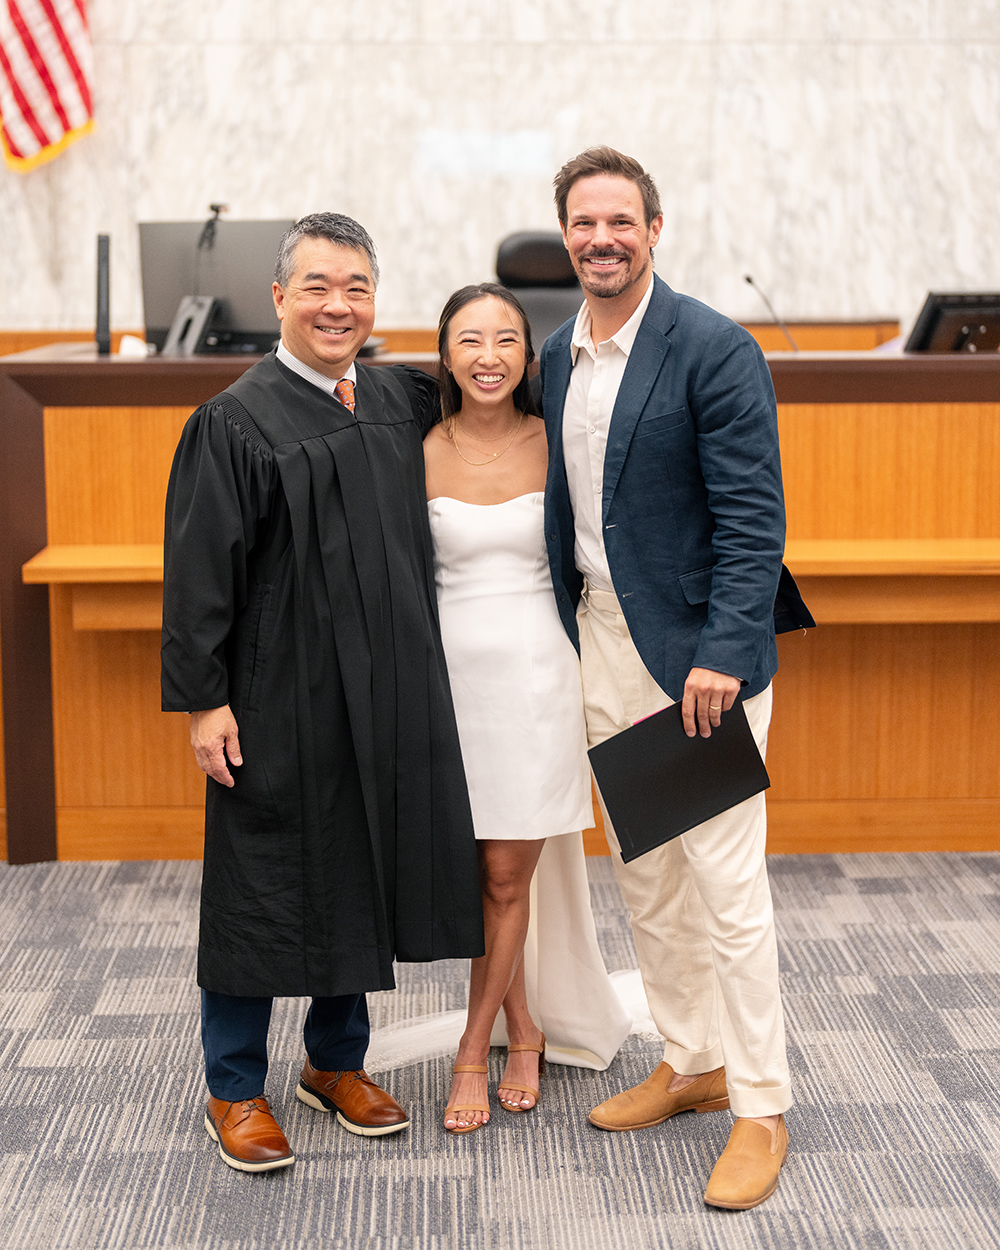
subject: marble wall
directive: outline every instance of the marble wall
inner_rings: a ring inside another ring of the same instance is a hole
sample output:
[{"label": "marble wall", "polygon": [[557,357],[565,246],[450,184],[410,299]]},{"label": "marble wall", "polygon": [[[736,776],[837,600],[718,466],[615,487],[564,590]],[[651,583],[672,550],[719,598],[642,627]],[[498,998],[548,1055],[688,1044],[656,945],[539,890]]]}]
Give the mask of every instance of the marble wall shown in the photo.
[{"label": "marble wall", "polygon": [[671,284],[741,319],[763,319],[765,311],[741,275],[750,270],[787,319],[913,317],[927,289],[1000,289],[1000,0],[428,0],[91,0],[98,128],[53,163],[26,175],[0,169],[0,328],[85,328],[93,323],[95,234],[113,235],[112,321],[119,328],[142,325],[136,221],[203,218],[210,200],[228,202],[231,217],[292,217],[326,206],[357,216],[376,238],[383,269],[378,321],[393,328],[433,324],[444,297],[459,284],[491,277],[497,241],[516,228],[554,228],[550,178],[563,161],[591,143],[607,142],[638,157],[657,178],[666,211],[657,269]]}]

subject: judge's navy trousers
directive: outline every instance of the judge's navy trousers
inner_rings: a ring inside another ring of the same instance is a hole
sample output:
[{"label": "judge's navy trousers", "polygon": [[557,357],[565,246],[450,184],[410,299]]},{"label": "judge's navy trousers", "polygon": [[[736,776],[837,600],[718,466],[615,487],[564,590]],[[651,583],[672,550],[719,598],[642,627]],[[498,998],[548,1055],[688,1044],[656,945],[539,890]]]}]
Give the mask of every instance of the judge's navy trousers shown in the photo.
[{"label": "judge's navy trousers", "polygon": [[[202,989],[202,1036],[208,1089],[213,1097],[226,1101],[239,1101],[261,1096],[264,1092],[268,1064],[267,1037],[273,1001],[271,997],[235,997]],[[353,1071],[363,1067],[370,1031],[366,997],[362,994],[313,998],[304,1025],[305,1050],[314,1068],[321,1071]]]}]

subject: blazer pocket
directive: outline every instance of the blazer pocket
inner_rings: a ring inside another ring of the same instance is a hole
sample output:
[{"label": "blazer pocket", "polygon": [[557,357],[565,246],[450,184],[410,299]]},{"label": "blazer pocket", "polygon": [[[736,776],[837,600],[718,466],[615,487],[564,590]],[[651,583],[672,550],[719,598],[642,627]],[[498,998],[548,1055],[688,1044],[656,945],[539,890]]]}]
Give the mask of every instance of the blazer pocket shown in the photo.
[{"label": "blazer pocket", "polygon": [[686,424],[688,417],[688,410],[686,406],[675,409],[663,414],[657,414],[646,417],[640,418],[634,433],[635,439],[659,433],[672,428]]},{"label": "blazer pocket", "polygon": [[709,601],[711,593],[713,570],[711,566],[679,576],[678,580],[685,598],[690,605],[695,605]]}]

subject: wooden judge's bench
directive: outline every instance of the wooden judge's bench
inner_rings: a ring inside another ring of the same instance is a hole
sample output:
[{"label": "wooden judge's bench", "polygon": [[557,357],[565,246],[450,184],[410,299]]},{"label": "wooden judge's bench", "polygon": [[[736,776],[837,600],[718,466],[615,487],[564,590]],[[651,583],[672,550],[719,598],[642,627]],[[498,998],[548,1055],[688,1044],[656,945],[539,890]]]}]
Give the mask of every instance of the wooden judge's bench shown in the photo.
[{"label": "wooden judge's bench", "polygon": [[[778,400],[788,518],[787,560],[820,627],[782,638],[768,751],[770,851],[1000,850],[1000,355],[969,357],[799,352],[768,355]],[[50,859],[188,858],[200,856],[204,779],[190,755],[187,717],[159,712],[159,631],[164,493],[173,450],[190,410],[229,384],[252,361],[227,358],[172,360],[95,359],[88,344],[0,357],[0,622],[8,858],[13,864]],[[404,357],[432,369],[431,357]]]}]

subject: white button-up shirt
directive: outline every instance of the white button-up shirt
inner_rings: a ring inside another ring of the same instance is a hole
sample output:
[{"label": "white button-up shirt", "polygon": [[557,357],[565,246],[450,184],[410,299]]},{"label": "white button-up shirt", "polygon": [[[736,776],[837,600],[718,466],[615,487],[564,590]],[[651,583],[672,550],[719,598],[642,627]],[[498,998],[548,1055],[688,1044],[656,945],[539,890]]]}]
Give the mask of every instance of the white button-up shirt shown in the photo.
[{"label": "white button-up shirt", "polygon": [[575,563],[593,589],[614,592],[604,543],[602,514],[604,463],[611,417],[631,350],[652,295],[654,277],[650,274],[649,284],[641,302],[631,317],[613,337],[594,348],[592,341],[592,320],[588,305],[585,301],[576,319],[571,346],[573,365],[563,413],[563,452],[575,526]]},{"label": "white button-up shirt", "polygon": [[[332,379],[305,364],[289,352],[282,342],[279,342],[276,352],[277,358],[288,368],[332,397],[336,398],[335,389],[341,379]],[[357,372],[353,360],[342,378],[356,384]]]}]

